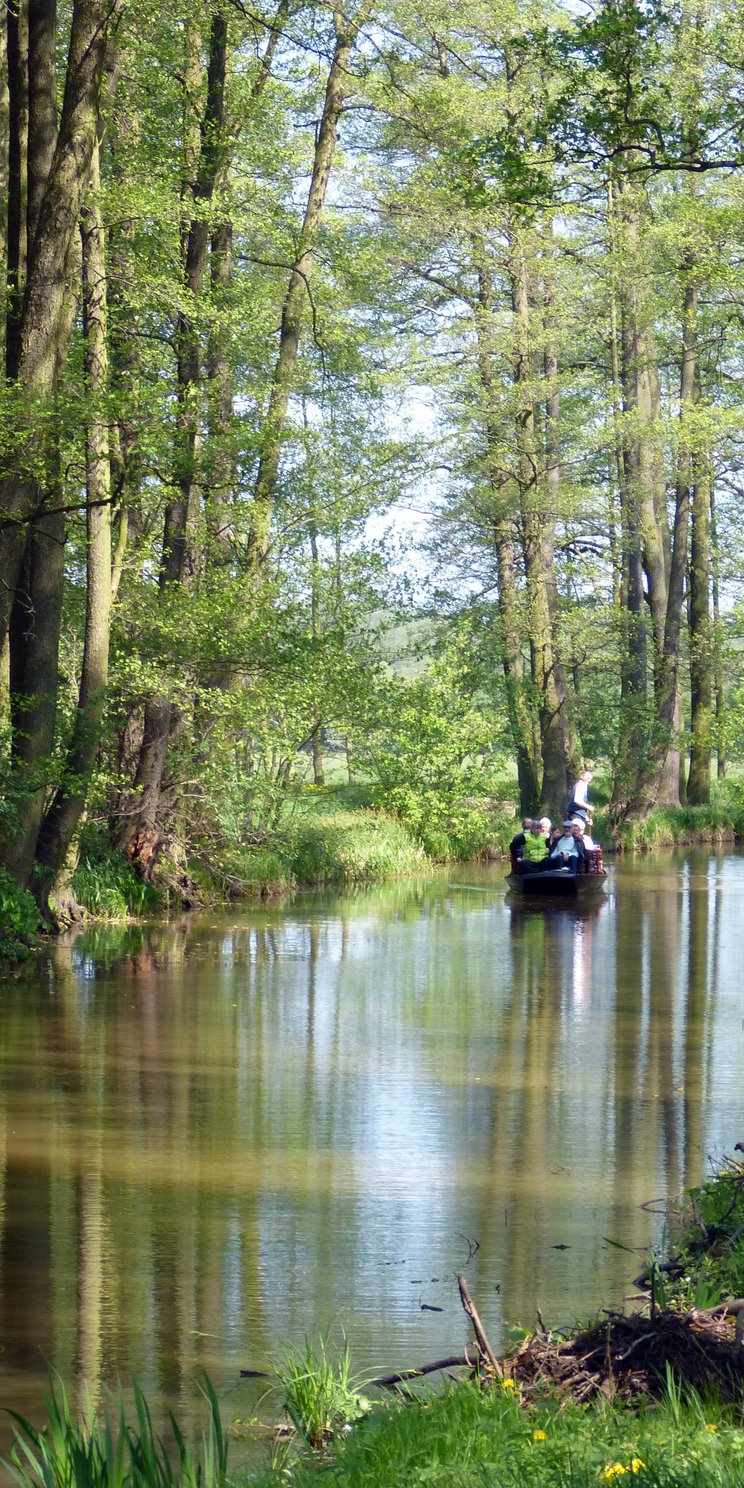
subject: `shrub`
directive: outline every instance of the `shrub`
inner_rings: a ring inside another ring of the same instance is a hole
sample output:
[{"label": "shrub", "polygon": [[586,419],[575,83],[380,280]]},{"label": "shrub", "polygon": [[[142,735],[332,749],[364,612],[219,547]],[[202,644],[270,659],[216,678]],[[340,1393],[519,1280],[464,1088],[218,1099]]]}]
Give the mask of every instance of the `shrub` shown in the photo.
[{"label": "shrub", "polygon": [[38,931],[40,927],[40,917],[34,898],[28,891],[21,890],[7,871],[0,868],[0,960],[24,958],[38,945]]}]

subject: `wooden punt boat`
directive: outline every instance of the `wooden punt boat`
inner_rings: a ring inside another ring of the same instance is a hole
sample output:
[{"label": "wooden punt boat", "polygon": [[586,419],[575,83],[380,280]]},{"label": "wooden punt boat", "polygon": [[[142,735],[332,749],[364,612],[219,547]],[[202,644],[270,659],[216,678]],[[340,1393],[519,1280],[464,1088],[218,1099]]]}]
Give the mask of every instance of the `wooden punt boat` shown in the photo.
[{"label": "wooden punt boat", "polygon": [[601,897],[606,891],[608,883],[608,874],[590,873],[573,874],[566,868],[521,876],[510,872],[505,879],[511,890],[528,898],[555,898],[584,899]]}]

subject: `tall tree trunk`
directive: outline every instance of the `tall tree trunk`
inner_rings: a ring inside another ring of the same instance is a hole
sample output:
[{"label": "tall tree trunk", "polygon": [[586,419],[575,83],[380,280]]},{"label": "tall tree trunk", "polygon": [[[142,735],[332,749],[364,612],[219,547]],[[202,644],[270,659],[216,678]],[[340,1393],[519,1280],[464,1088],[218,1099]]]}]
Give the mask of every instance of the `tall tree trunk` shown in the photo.
[{"label": "tall tree trunk", "polygon": [[538,700],[542,761],[541,801],[552,817],[559,817],[565,809],[569,788],[569,774],[563,713],[566,706],[565,692],[559,690],[553,632],[555,612],[554,564],[555,519],[548,510],[545,482],[541,477],[534,390],[535,355],[543,337],[536,341],[530,298],[529,272],[519,230],[513,222],[510,228],[510,272],[515,323],[514,382],[517,390],[517,414],[518,482],[524,546],[526,578],[526,612],[532,663],[532,677]]},{"label": "tall tree trunk", "polygon": [[74,5],[61,120],[54,156],[39,210],[38,225],[30,253],[17,360],[17,377],[29,400],[27,414],[14,432],[14,468],[0,478],[0,651],[4,644],[25,545],[24,525],[44,501],[38,478],[38,443],[44,433],[66,347],[69,324],[69,274],[70,256],[98,129],[100,92],[107,36],[118,15],[118,7],[101,0],[77,0]]},{"label": "tall tree trunk", "polygon": [[[311,621],[313,638],[319,639],[321,635],[320,596],[320,568],[316,526],[314,520],[310,526],[311,566]],[[314,784],[319,787],[325,786],[323,746],[323,719],[320,715],[316,720],[311,731],[311,743],[313,764]]]},{"label": "tall tree trunk", "polygon": [[713,618],[713,672],[715,703],[715,733],[717,757],[717,777],[720,781],[725,778],[727,761],[726,738],[726,715],[723,661],[723,633],[720,610],[719,581],[720,568],[718,547],[715,500],[715,483],[711,477],[710,486],[710,521],[711,567]]},{"label": "tall tree trunk", "polygon": [[689,611],[691,702],[690,725],[691,739],[687,797],[690,805],[706,805],[710,803],[710,775],[712,744],[712,680],[713,652],[711,628],[709,587],[710,581],[710,496],[711,492],[710,457],[704,453],[696,453],[693,461],[695,474],[689,578]]},{"label": "tall tree trunk", "polygon": [[[643,468],[640,446],[638,369],[642,356],[635,295],[627,267],[619,274],[618,297],[620,312],[620,375],[624,421],[637,425],[624,430],[621,495],[622,555],[622,600],[620,737],[613,789],[613,809],[619,813],[626,809],[632,781],[645,750],[647,685],[647,628],[643,581],[642,506],[641,487]],[[617,256],[635,266],[639,249],[639,210],[635,188],[626,182],[613,189],[610,198],[610,227],[612,247]]]},{"label": "tall tree trunk", "polygon": [[661,663],[658,669],[656,712],[656,737],[652,740],[647,757],[637,773],[628,813],[629,819],[643,819],[655,805],[664,803],[661,792],[671,756],[677,774],[676,789],[679,802],[679,751],[673,747],[679,723],[679,686],[680,640],[694,464],[687,428],[700,394],[697,325],[697,289],[694,264],[688,259],[683,314],[683,343],[680,388],[680,438],[677,473],[674,527]]},{"label": "tall tree trunk", "polygon": [[60,897],[59,878],[85,809],[89,784],[97,756],[107,683],[112,592],[111,527],[111,478],[107,404],[109,385],[105,243],[100,194],[100,149],[93,154],[90,195],[81,222],[85,369],[90,411],[86,438],[87,534],[87,574],[85,635],[78,704],[61,783],[46,814],[37,840],[36,859],[48,871],[39,879],[39,896],[59,920],[69,912],[69,904]]},{"label": "tall tree trunk", "polygon": [[16,0],[16,4],[8,4],[6,12],[6,32],[8,79],[8,195],[7,218],[7,310],[5,339],[6,373],[11,379],[17,375],[20,346],[20,331],[27,265],[27,212],[28,190],[27,163],[28,139],[28,0]]},{"label": "tall tree trunk", "polygon": [[248,576],[257,578],[268,554],[273,510],[289,400],[298,358],[303,318],[313,269],[315,246],[322,218],[336,146],[338,124],[348,91],[349,67],[357,36],[368,6],[368,0],[364,0],[354,17],[347,20],[340,9],[334,8],[335,45],[327,81],[298,253],[292,268],[282,308],[279,347],[268,404],[261,431],[261,452],[254,490],[247,549]]},{"label": "tall tree trunk", "polygon": [[516,588],[513,515],[508,511],[505,464],[502,453],[502,421],[499,416],[499,392],[493,341],[493,288],[484,242],[477,237],[474,242],[478,280],[478,304],[476,310],[476,326],[479,376],[483,392],[484,410],[483,415],[490,497],[489,517],[496,557],[497,585],[502,661],[506,686],[507,705],[517,766],[521,814],[528,814],[537,810],[540,799],[540,765],[532,747],[534,737],[533,716],[525,686],[520,625],[520,607]]},{"label": "tall tree trunk", "polygon": [[[203,291],[210,239],[209,210],[224,162],[225,139],[224,120],[227,47],[227,22],[225,13],[218,9],[211,16],[205,112],[200,124],[198,153],[193,143],[193,100],[201,91],[198,85],[200,37],[193,27],[187,36],[184,171],[186,208],[183,235],[183,275],[190,304],[199,304]],[[197,557],[194,540],[198,503],[198,465],[203,399],[200,332],[197,316],[190,308],[179,313],[175,335],[178,410],[174,482],[175,494],[165,508],[160,579],[161,594],[170,586],[187,586],[195,576]],[[144,733],[131,797],[126,802],[118,841],[145,878],[151,874],[158,847],[158,821],[169,737],[177,724],[171,695],[167,692],[148,698],[145,704]]]},{"label": "tall tree trunk", "polygon": [[[556,514],[559,510],[562,477],[561,462],[559,363],[554,323],[555,299],[552,269],[548,268],[543,277],[544,337],[545,344],[544,369],[546,385],[544,446],[545,450],[545,479],[547,516],[554,524]],[[561,654],[555,568],[553,559],[548,577],[548,599],[553,640],[555,685],[559,704],[568,787],[577,778],[583,764],[581,744],[569,696],[566,670]]]}]

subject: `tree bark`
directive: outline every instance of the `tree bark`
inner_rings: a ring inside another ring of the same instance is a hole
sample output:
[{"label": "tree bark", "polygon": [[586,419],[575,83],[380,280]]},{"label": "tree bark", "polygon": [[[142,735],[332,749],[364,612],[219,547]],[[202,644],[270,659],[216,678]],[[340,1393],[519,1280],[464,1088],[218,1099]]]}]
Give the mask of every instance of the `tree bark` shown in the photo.
[{"label": "tree bark", "polygon": [[709,587],[710,581],[710,459],[708,455],[697,453],[693,461],[695,474],[689,577],[690,670],[691,698],[690,728],[691,738],[687,796],[689,805],[706,805],[710,803],[710,776],[712,745],[712,680],[713,652],[711,628]]},{"label": "tree bark", "polygon": [[675,514],[661,663],[658,668],[656,709],[656,738],[652,740],[647,757],[638,770],[628,811],[628,819],[643,819],[655,805],[664,803],[662,792],[665,776],[673,768],[677,770],[676,792],[679,803],[679,750],[674,747],[679,725],[679,686],[680,640],[693,478],[694,459],[686,428],[700,395],[697,325],[697,289],[694,264],[688,259],[683,312],[683,342],[680,387],[680,444],[677,467]]},{"label": "tree bark", "polygon": [[[193,27],[187,36],[185,118],[184,194],[188,202],[183,234],[183,276],[189,303],[196,306],[202,298],[210,237],[209,210],[224,161],[224,120],[227,47],[227,22],[225,13],[218,9],[211,16],[205,109],[199,130],[199,149],[195,155],[189,125],[194,96],[198,96],[199,38]],[[161,593],[169,586],[187,586],[195,576],[197,561],[194,539],[198,502],[198,467],[203,395],[199,322],[195,311],[186,309],[179,314],[175,332],[178,407],[174,483],[176,495],[166,505],[159,584]],[[171,695],[165,693],[148,698],[145,704],[144,735],[131,797],[126,802],[118,841],[145,878],[151,875],[159,838],[157,827],[169,738],[176,723]]]},{"label": "tree bark", "polygon": [[554,583],[555,520],[548,508],[545,481],[541,476],[534,391],[534,366],[536,342],[530,298],[529,271],[518,227],[512,222],[510,229],[510,272],[515,323],[514,382],[517,393],[516,423],[518,460],[517,475],[522,523],[526,577],[526,612],[532,664],[532,678],[538,701],[542,762],[541,802],[554,819],[565,811],[569,788],[569,770],[566,747],[567,730],[562,717],[566,707],[565,690],[560,691],[554,643],[555,592]]},{"label": "tree bark", "polygon": [[4,644],[25,545],[24,523],[43,506],[43,482],[38,469],[38,445],[44,441],[50,407],[65,354],[69,320],[68,282],[70,255],[98,129],[100,92],[107,35],[117,16],[117,5],[101,0],[76,0],[74,6],[63,103],[58,138],[50,171],[39,209],[38,224],[30,254],[18,348],[17,377],[27,396],[27,412],[16,432],[14,469],[5,473],[0,481],[0,651]]},{"label": "tree bark", "polygon": [[6,33],[8,80],[8,195],[7,218],[7,307],[5,341],[6,373],[11,379],[17,375],[20,344],[20,331],[27,264],[27,211],[28,189],[27,164],[28,132],[28,0],[16,0],[16,4],[8,4],[6,12]]}]

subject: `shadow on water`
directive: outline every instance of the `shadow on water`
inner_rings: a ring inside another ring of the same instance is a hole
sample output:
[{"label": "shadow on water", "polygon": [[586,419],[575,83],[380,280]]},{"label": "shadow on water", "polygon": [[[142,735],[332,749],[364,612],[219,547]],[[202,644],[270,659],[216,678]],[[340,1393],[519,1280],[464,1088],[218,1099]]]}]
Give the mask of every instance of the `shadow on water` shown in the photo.
[{"label": "shadow on water", "polygon": [[98,926],[58,943],[36,972],[0,989],[0,1393],[3,1403],[34,1412],[49,1362],[94,1393],[135,1372],[158,1406],[191,1411],[196,1373],[207,1367],[225,1398],[227,1420],[252,1414],[261,1384],[239,1381],[239,1368],[261,1369],[280,1344],[343,1325],[359,1366],[380,1373],[452,1352],[467,1336],[454,1277],[461,1268],[497,1346],[508,1324],[542,1314],[559,1323],[620,1297],[635,1265],[612,1241],[643,1251],[661,1238],[663,1220],[643,1205],[671,1202],[704,1174],[707,1154],[737,1141],[742,1027],[738,969],[744,858],[702,853],[614,866],[607,902],[534,906],[506,898],[502,868],[474,867],[350,894],[302,895],[287,905],[128,927]]}]

